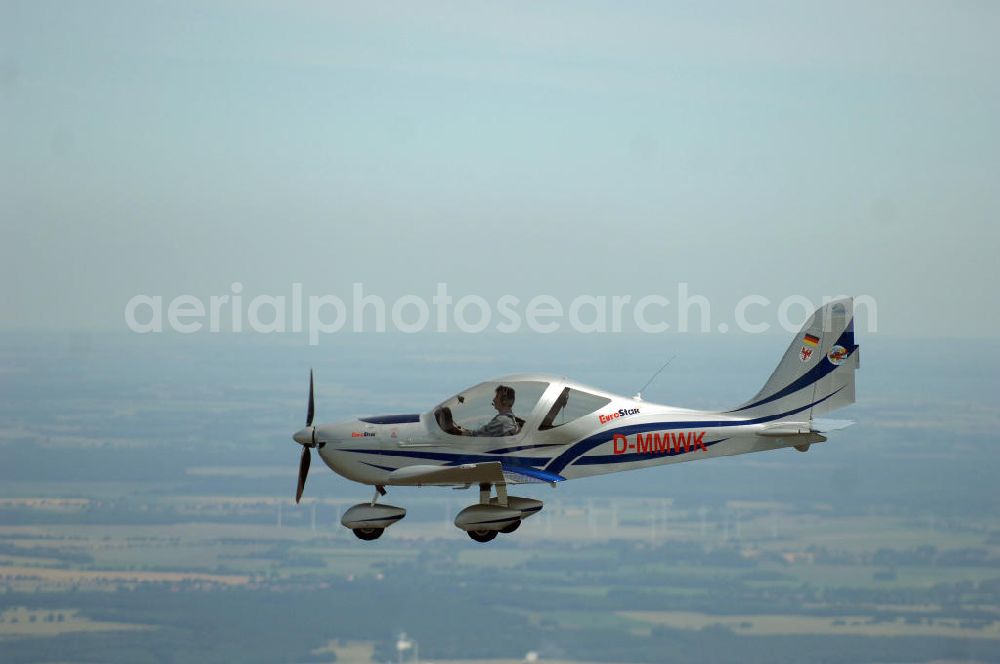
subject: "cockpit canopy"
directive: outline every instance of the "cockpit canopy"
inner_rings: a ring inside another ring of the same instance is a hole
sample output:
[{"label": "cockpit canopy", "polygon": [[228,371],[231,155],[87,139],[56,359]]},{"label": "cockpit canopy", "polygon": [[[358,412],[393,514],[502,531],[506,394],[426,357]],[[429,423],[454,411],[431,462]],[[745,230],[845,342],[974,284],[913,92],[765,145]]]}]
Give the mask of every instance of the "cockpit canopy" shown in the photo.
[{"label": "cockpit canopy", "polygon": [[549,386],[549,382],[537,381],[486,381],[466,390],[445,401],[434,409],[435,420],[444,432],[454,435],[489,437],[514,436],[521,432],[526,421]]},{"label": "cockpit canopy", "polygon": [[517,436],[525,432],[526,427],[534,427],[541,433],[573,422],[606,406],[612,399],[557,382],[540,380],[499,379],[478,384],[454,396],[435,407],[433,414],[437,424],[446,434],[479,437],[500,437]]}]

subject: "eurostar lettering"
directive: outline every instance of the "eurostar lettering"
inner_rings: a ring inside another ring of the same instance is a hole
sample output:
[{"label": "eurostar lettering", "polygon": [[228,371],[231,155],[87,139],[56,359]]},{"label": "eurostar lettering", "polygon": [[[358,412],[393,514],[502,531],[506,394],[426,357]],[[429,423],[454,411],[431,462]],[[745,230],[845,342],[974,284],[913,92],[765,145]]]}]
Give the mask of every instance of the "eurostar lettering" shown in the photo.
[{"label": "eurostar lettering", "polygon": [[680,454],[699,449],[708,452],[703,440],[706,432],[694,432],[635,434],[634,437],[617,434],[613,435],[613,451],[615,455],[624,454],[629,452],[633,453],[653,455],[661,455]]},{"label": "eurostar lettering", "polygon": [[601,413],[599,416],[599,420],[601,424],[605,424],[613,420],[623,417],[638,414],[641,410],[638,408],[623,408],[615,412],[606,415]]}]

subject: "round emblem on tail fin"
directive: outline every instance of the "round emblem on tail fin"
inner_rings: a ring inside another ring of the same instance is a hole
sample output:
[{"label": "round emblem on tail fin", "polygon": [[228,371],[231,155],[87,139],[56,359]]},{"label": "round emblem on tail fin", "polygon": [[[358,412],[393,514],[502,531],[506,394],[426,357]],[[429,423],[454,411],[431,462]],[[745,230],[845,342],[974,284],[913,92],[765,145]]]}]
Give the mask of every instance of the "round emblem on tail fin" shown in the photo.
[{"label": "round emblem on tail fin", "polygon": [[833,365],[841,365],[847,358],[850,352],[844,347],[839,345],[835,345],[828,351],[827,358]]}]

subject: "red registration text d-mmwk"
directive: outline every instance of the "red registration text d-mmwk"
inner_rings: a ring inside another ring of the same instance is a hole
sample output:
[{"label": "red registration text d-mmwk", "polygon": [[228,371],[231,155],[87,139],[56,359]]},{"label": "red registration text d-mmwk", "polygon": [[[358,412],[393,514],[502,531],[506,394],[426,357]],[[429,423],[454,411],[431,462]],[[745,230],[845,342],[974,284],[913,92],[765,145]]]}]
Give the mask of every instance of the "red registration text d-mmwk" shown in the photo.
[{"label": "red registration text d-mmwk", "polygon": [[613,454],[624,454],[628,452],[653,455],[686,453],[695,450],[708,451],[703,440],[706,432],[677,432],[640,434],[629,436],[614,433],[613,440]]}]

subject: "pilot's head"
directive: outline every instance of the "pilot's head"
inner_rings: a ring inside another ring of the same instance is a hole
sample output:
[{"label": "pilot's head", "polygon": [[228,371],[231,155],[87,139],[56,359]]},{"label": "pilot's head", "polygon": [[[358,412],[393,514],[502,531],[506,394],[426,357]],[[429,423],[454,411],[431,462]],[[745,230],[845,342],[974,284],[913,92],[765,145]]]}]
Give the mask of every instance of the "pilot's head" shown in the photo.
[{"label": "pilot's head", "polygon": [[494,407],[499,411],[504,411],[512,409],[515,401],[515,391],[511,386],[499,385],[496,389],[495,396],[493,400]]}]

